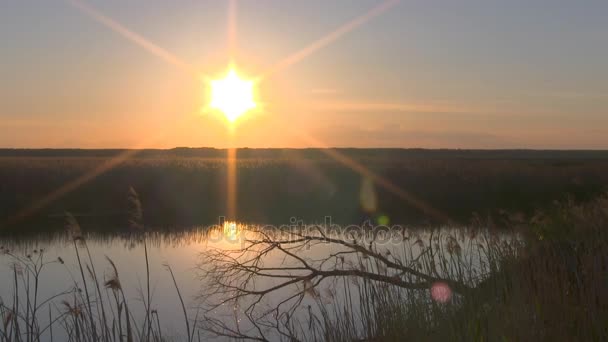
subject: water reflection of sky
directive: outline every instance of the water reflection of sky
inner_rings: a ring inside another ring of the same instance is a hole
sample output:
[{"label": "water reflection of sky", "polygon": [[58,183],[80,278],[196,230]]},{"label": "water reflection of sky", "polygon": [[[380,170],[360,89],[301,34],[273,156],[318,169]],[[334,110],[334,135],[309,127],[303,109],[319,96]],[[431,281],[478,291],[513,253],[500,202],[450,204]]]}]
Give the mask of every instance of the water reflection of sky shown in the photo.
[{"label": "water reflection of sky", "polygon": [[[152,309],[156,308],[163,324],[164,334],[179,334],[183,332],[183,316],[176,291],[169,274],[164,265],[168,263],[172,268],[187,306],[196,307],[194,300],[200,287],[195,270],[197,257],[207,244],[203,231],[193,230],[177,234],[152,234],[148,239],[150,248],[148,252],[151,276],[151,287],[153,291]],[[91,253],[96,271],[101,279],[108,279],[112,273],[106,256],[112,259],[117,266],[121,282],[131,309],[135,313],[143,313],[144,309],[139,290],[145,288],[146,268],[143,245],[139,239],[114,236],[99,236],[91,235],[85,238]],[[46,266],[40,277],[40,298],[47,298],[72,287],[75,279],[81,283],[73,241],[66,235],[43,239],[34,239],[10,243],[6,241],[0,243],[13,254],[20,256],[30,255],[38,259],[41,248],[45,260],[51,261],[61,257],[65,264],[53,263]],[[0,270],[3,280],[0,285],[0,296],[7,302],[11,302],[12,282],[7,280],[12,278],[12,258],[4,253],[0,257]]]},{"label": "water reflection of sky", "polygon": [[[178,336],[184,334],[185,323],[177,294],[171,277],[164,265],[171,266],[191,316],[195,317],[196,309],[204,298],[200,298],[205,292],[205,285],[200,279],[200,254],[212,248],[231,250],[242,248],[248,227],[231,222],[227,222],[217,229],[197,228],[179,231],[150,233],[147,238],[153,296],[152,309],[157,309],[163,328],[163,334],[170,336]],[[131,309],[137,318],[142,319],[145,311],[141,299],[140,289],[145,289],[145,255],[141,237],[121,235],[105,235],[90,233],[85,239],[91,253],[96,271],[101,279],[107,279],[112,275],[112,271],[106,257],[112,259],[117,266],[121,282]],[[34,258],[38,258],[42,249],[44,259],[49,261],[56,260],[60,257],[66,264],[53,263],[46,266],[41,275],[39,298],[44,299],[71,288],[75,281],[81,283],[73,242],[67,234],[17,240],[0,240],[0,244],[5,252],[9,249],[11,254],[23,257],[30,255]],[[393,240],[381,247],[390,250],[396,258],[410,259],[421,251],[423,245],[431,242],[429,232],[419,231],[411,231],[397,240]],[[12,257],[5,253],[0,253],[0,273],[3,280],[0,284],[0,295],[6,303],[10,303],[13,284],[10,280],[12,276]],[[341,247],[333,245],[322,244],[297,252],[308,258],[320,259],[329,254],[337,252]],[[468,255],[473,245],[472,237],[453,229],[454,234],[445,234],[456,238],[462,248],[461,253]],[[340,284],[327,282],[325,288],[318,289],[321,294],[340,291]],[[217,316],[234,317],[231,307],[218,308]],[[276,258],[271,254],[267,261],[268,265],[279,265],[285,260]],[[306,284],[299,284],[295,288],[285,289],[283,296],[291,292]],[[449,238],[440,242],[447,246]]]}]

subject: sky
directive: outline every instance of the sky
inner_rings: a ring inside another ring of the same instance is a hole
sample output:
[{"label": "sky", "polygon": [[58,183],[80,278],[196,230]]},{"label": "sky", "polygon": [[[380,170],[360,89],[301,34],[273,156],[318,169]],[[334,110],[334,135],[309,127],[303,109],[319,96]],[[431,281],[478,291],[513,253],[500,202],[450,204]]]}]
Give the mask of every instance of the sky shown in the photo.
[{"label": "sky", "polygon": [[[412,1],[351,0],[179,0],[171,1],[149,0],[1,0],[0,5],[0,147],[169,148],[178,146],[241,147],[378,147],[608,149],[608,0]],[[225,74],[231,61],[241,77],[256,79],[257,108],[230,125],[218,112],[209,110],[209,81]]]}]

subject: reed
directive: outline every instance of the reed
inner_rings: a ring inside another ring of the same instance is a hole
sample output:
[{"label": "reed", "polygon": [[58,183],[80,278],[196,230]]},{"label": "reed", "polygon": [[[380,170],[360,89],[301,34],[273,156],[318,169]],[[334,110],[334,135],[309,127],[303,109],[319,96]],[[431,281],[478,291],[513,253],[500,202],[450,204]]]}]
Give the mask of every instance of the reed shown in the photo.
[{"label": "reed", "polygon": [[[287,238],[275,232],[260,230],[260,240],[248,240],[249,244],[237,252],[253,264],[240,262],[223,250],[207,255],[208,289],[222,295],[239,295],[223,302],[244,308],[243,315],[234,314],[235,326],[201,309],[191,318],[171,266],[166,265],[167,273],[172,279],[184,317],[183,340],[192,341],[213,335],[235,339],[308,341],[472,340],[605,340],[608,336],[608,294],[605,290],[608,271],[608,196],[581,204],[570,201],[556,203],[551,207],[528,218],[505,214],[501,219],[477,218],[467,230],[434,230],[425,237],[415,231],[401,234],[401,242],[388,249],[374,243],[364,244],[361,240],[331,238],[322,232],[310,236],[297,232]],[[65,265],[62,258],[47,260],[45,250],[37,249],[23,257],[3,248],[2,252],[10,257],[12,292],[10,298],[0,298],[0,342],[16,341],[30,342],[63,338],[74,342],[104,341],[168,341],[158,310],[153,307],[148,256],[146,252],[146,288],[141,290],[144,312],[135,312],[125,293],[117,264],[106,256],[111,271],[108,277],[98,274],[93,264],[96,257],[90,250],[75,218],[67,215],[78,273],[69,287],[48,298],[40,298],[40,274]],[[142,224],[141,205],[135,191],[131,191],[134,205],[133,221],[138,241],[147,246],[147,235]],[[305,258],[304,248],[313,247],[316,242],[335,246],[324,260]],[[271,275],[294,291],[283,301],[280,283],[266,291],[256,277]],[[263,257],[275,252],[304,266],[265,264]],[[254,306],[265,298],[272,297],[279,303],[271,309]],[[447,286],[451,291],[450,297],[435,293],[437,286]],[[508,238],[494,226],[512,227]],[[246,332],[243,317],[254,327]],[[251,302],[244,300],[248,296],[254,296]]]},{"label": "reed", "polygon": [[[477,219],[468,230],[436,230],[423,239],[414,232],[404,235],[400,247],[383,248],[374,241],[366,242],[348,237],[332,238],[322,230],[312,232],[290,231],[282,235],[266,231],[256,231],[257,238],[248,238],[245,246],[237,251],[209,251],[200,267],[208,284],[208,313],[213,313],[222,305],[238,305],[245,308],[238,319],[247,320],[252,327],[246,332],[236,318],[233,323],[227,313],[222,319],[210,314],[204,315],[202,325],[209,334],[233,339],[314,341],[487,340],[605,340],[608,336],[608,294],[605,290],[608,271],[608,196],[603,196],[590,202],[579,204],[569,201],[554,204],[550,209],[523,220],[519,215],[506,215],[501,223],[490,219]],[[306,251],[324,243],[327,255],[307,256]],[[512,227],[508,238],[494,227]],[[275,304],[270,308],[260,304],[268,300]],[[283,260],[279,266],[270,260]]]},{"label": "reed", "polygon": [[[146,270],[146,289],[140,291],[144,305],[144,320],[138,329],[135,318],[136,314],[132,310],[120,280],[118,268],[112,259],[105,257],[112,271],[108,278],[99,275],[94,265],[94,258],[82,233],[79,223],[72,215],[66,214],[66,229],[70,234],[78,270],[78,279],[72,277],[73,283],[69,288],[41,301],[38,295],[40,275],[50,267],[65,267],[63,258],[47,261],[43,250],[36,250],[24,257],[19,256],[4,248],[2,252],[12,260],[13,291],[12,296],[12,303],[6,303],[0,297],[0,342],[14,341],[18,342],[53,341],[60,328],[66,341],[82,342],[167,341],[169,337],[163,335],[162,324],[157,310],[152,309],[152,295],[150,285],[150,273],[147,249],[145,254]],[[131,222],[137,236],[146,245],[145,231],[141,222],[141,210],[136,192],[130,189],[129,195],[135,206]],[[186,334],[188,341],[193,341],[195,325],[190,330],[189,319],[181,294],[171,268],[166,266],[172,278],[182,305],[187,326]],[[48,307],[48,318],[40,314],[41,310]],[[85,251],[86,261],[82,256],[81,251]]]},{"label": "reed", "polygon": [[[608,339],[608,294],[606,288],[608,277],[608,197],[604,196],[583,205],[567,202],[556,203],[549,212],[539,212],[527,222],[511,222],[512,226],[525,237],[521,243],[499,242],[490,235],[484,238],[486,245],[468,246],[468,255],[484,255],[486,272],[482,277],[474,272],[472,262],[463,260],[464,253],[456,253],[455,244],[460,243],[455,237],[448,238],[434,256],[419,259],[422,272],[449,272],[450,278],[473,285],[469,293],[453,295],[449,301],[443,302],[433,299],[429,291],[417,291],[363,278],[352,279],[343,285],[345,294],[338,300],[328,303],[322,296],[312,297],[317,307],[307,320],[314,329],[300,329],[299,340],[336,341],[463,340],[503,340],[508,341],[531,340],[575,340],[598,341]],[[361,258],[357,261],[369,268],[374,268],[373,261]],[[357,307],[351,304],[352,297],[356,297]]]}]

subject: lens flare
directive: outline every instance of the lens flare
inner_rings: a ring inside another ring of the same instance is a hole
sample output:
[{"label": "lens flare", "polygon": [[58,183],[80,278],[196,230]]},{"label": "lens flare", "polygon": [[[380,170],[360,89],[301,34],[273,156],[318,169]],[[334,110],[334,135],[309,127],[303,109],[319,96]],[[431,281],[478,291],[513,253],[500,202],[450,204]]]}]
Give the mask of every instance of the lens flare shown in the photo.
[{"label": "lens flare", "polygon": [[377,208],[377,199],[373,181],[366,176],[362,181],[360,193],[360,203],[363,210],[368,213],[374,213]]},{"label": "lens flare", "polygon": [[446,283],[442,282],[437,282],[432,285],[431,290],[431,297],[436,301],[442,303],[446,303],[451,299],[452,295],[452,291],[448,285]]}]

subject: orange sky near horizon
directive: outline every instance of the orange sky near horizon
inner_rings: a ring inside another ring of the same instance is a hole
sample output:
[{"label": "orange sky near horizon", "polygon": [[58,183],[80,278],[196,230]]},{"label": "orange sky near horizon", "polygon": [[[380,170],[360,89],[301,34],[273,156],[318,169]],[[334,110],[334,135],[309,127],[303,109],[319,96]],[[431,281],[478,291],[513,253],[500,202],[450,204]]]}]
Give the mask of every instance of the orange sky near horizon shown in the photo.
[{"label": "orange sky near horizon", "polygon": [[[589,3],[569,12],[558,3],[549,8],[555,17],[501,18],[489,24],[483,15],[497,15],[498,6],[519,15],[529,9],[522,5],[489,5],[465,8],[461,14],[489,31],[485,33],[443,8],[417,2],[359,0],[348,3],[327,4],[320,0],[303,3],[232,1],[236,12],[229,16],[230,1],[198,5],[186,0],[168,4],[69,1],[35,6],[10,0],[0,9],[0,36],[4,58],[0,68],[0,147],[55,148],[170,148],[178,146],[207,147],[375,147],[608,149],[608,67],[604,69],[608,48],[599,44],[608,25],[589,13],[599,10]],[[224,75],[232,61],[241,76],[252,78],[263,76],[257,87],[258,108],[247,113],[232,126],[219,112],[201,110],[209,104],[207,80]],[[563,17],[591,24],[582,28],[562,24]],[[314,146],[302,136],[312,136],[323,146]],[[236,22],[231,43],[229,17]],[[561,32],[550,31],[559,25]],[[565,35],[571,39],[559,41]]]}]

